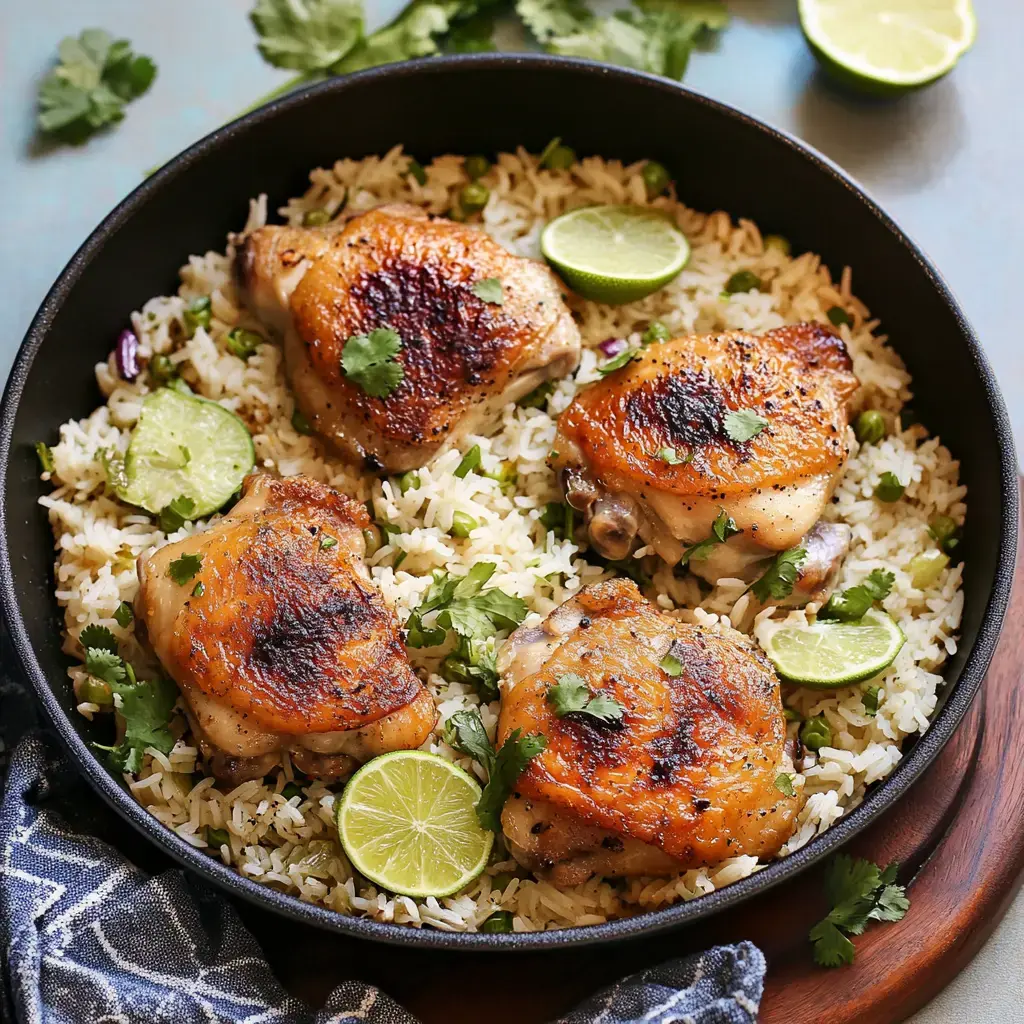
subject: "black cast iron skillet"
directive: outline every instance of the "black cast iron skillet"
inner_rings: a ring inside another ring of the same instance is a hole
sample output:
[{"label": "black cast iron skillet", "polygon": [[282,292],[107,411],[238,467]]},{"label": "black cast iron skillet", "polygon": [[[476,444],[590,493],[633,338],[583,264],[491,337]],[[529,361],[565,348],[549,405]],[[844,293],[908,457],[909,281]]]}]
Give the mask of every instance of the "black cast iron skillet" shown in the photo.
[{"label": "black cast iron skillet", "polygon": [[[371,70],[278,101],[206,137],[145,182],[104,220],[66,267],[42,305],[18,354],[0,412],[0,473],[2,477],[0,590],[17,658],[69,751],[99,793],[126,819],[187,867],[236,895],[292,918],[349,935],[413,946],[467,949],[518,949],[600,943],[676,927],[749,898],[833,852],[904,794],[952,734],[976,694],[994,649],[1010,590],[1017,530],[1017,473],[1012,437],[1003,401],[977,339],[951,294],[923,253],[836,166],[793,139],[664,79],[586,62],[535,55],[483,55],[426,60]],[[969,515],[964,545],[966,602],[959,650],[947,667],[943,703],[931,727],[858,809],[799,852],[740,882],[690,903],[595,927],[522,935],[448,934],[345,917],[260,886],[181,841],[146,812],[90,751],[90,741],[108,741],[109,722],[93,726],[76,713],[60,639],[61,617],[53,595],[53,542],[46,515],[36,502],[41,490],[33,442],[54,439],[63,420],[88,415],[100,401],[92,367],[105,358],[129,313],[151,296],[175,290],[177,269],[189,254],[223,247],[225,234],[245,222],[248,198],[267,191],[272,211],[288,196],[302,193],[310,167],[382,152],[399,143],[423,162],[442,153],[492,153],[522,144],[535,153],[558,134],[583,155],[656,159],[667,165],[685,202],[701,210],[725,209],[791,239],[795,249],[818,251],[833,270],[854,266],[856,290],[878,317],[914,376],[914,410],[959,458],[969,494]]]}]

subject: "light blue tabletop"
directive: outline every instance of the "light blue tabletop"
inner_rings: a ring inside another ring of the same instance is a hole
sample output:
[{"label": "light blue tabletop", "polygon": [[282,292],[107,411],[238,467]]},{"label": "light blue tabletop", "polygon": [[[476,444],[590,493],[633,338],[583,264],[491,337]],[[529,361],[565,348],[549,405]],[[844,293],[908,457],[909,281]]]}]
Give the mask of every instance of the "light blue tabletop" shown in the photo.
[{"label": "light blue tabletop", "polygon": [[[0,240],[0,293],[6,313],[0,341],[0,371],[4,377],[34,311],[57,273],[101,217],[142,179],[143,173],[233,116],[288,76],[265,65],[256,51],[246,15],[252,0],[40,0],[22,4],[4,3],[0,68],[0,176],[7,226]],[[995,368],[1014,422],[1019,450],[1024,450],[1024,343],[1019,334],[1024,304],[1024,191],[1021,168],[1024,155],[1024,5],[1017,0],[978,0],[980,27],[977,45],[951,76],[927,90],[893,103],[855,102],[836,95],[820,80],[795,20],[795,0],[727,0],[735,18],[714,51],[695,54],[686,84],[804,138],[856,176],[933,258],[964,305]],[[160,72],[151,92],[130,106],[124,123],[79,149],[37,150],[32,139],[35,88],[52,63],[58,39],[91,26],[104,27],[155,58]],[[927,1022],[1019,1020],[1011,1006],[1024,1004],[1024,905],[1019,901],[995,937],[976,960],[918,1020]],[[401,5],[395,0],[367,0],[369,20],[374,27]]]}]

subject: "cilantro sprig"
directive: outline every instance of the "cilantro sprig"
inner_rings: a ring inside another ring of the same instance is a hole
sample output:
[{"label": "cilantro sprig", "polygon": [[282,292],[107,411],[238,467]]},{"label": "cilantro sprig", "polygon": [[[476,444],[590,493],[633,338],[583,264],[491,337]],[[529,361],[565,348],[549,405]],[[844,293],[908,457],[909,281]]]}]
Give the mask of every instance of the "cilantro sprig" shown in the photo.
[{"label": "cilantro sprig", "polygon": [[186,521],[191,521],[195,512],[195,504],[194,500],[184,495],[180,495],[165,506],[159,513],[159,525],[162,531],[168,534],[175,532],[181,528]]},{"label": "cilantro sprig", "polygon": [[63,39],[58,46],[59,62],[42,81],[39,88],[37,124],[41,132],[62,142],[80,145],[96,132],[123,119],[125,105],[147,91],[156,76],[156,66],[150,58],[134,54],[127,39],[115,40],[103,29],[91,28],[83,31],[77,38],[70,36]]},{"label": "cilantro sprig", "polygon": [[832,908],[827,916],[810,930],[809,937],[813,945],[814,961],[821,966],[832,967],[853,963],[856,949],[848,937],[862,934],[870,921],[894,922],[902,919],[910,906],[904,887],[896,883],[898,864],[892,863],[883,870],[869,861],[839,854],[829,866],[825,880],[826,895]]},{"label": "cilantro sprig", "polygon": [[777,554],[761,576],[748,588],[763,605],[773,599],[783,599],[789,596],[792,592],[799,570],[807,560],[807,551],[803,548],[795,547]]},{"label": "cilantro sprig", "polygon": [[717,545],[725,543],[729,538],[743,532],[737,526],[734,520],[723,507],[718,514],[712,525],[711,533],[708,538],[689,547],[685,550],[679,564],[685,567],[690,561],[707,559]]},{"label": "cilantro sprig", "polygon": [[584,715],[608,724],[621,722],[625,710],[622,704],[613,697],[599,691],[595,693],[580,675],[573,673],[567,673],[558,677],[558,682],[547,690],[547,700],[552,705],[556,717],[562,718],[572,714]]},{"label": "cilantro sprig", "polygon": [[876,601],[881,601],[890,593],[895,580],[895,573],[875,568],[861,584],[833,594],[817,614],[817,618],[822,620],[855,621],[861,619]]},{"label": "cilantro sprig", "polygon": [[477,710],[471,709],[455,713],[444,725],[443,738],[454,749],[476,760],[486,771],[488,779],[476,808],[481,827],[499,833],[501,811],[516,782],[531,760],[547,747],[547,739],[542,733],[523,735],[521,729],[514,729],[496,753]]},{"label": "cilantro sprig", "polygon": [[404,379],[404,368],[394,359],[402,347],[402,342],[398,333],[390,328],[379,328],[366,335],[358,335],[348,338],[342,350],[341,365],[345,376],[361,387],[369,396],[385,399]]}]

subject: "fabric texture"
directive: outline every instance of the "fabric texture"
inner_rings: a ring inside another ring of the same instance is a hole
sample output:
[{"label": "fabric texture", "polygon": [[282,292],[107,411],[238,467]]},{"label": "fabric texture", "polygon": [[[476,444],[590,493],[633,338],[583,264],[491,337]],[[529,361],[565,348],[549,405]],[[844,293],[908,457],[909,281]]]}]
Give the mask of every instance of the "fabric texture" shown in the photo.
[{"label": "fabric texture", "polygon": [[[227,900],[179,869],[148,876],[109,844],[70,825],[61,793],[74,787],[81,801],[80,782],[46,737],[34,729],[21,739],[7,767],[0,821],[0,946],[4,976],[0,1004],[4,1019],[27,1024],[211,1024],[254,1024],[271,1021],[291,1024],[417,1024],[412,1016],[377,988],[351,979],[335,987],[322,1010],[313,1011],[291,996],[274,979],[260,949]],[[742,943],[657,966],[619,982],[585,1002],[558,1024],[670,1024],[753,1024],[762,992],[765,960],[755,945]],[[9,684],[3,688],[1,718],[7,727],[17,716]]]}]

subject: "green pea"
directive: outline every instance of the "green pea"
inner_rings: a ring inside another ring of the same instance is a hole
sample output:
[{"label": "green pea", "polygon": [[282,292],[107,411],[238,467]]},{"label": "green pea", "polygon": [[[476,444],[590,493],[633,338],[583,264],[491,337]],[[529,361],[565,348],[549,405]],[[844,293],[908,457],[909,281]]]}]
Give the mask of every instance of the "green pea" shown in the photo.
[{"label": "green pea", "polygon": [[221,846],[230,844],[230,836],[227,830],[207,827],[206,832],[206,840],[209,846],[219,850]]},{"label": "green pea", "polygon": [[419,474],[413,471],[404,474],[398,478],[398,484],[401,491],[404,494],[411,490],[419,487],[421,482]]},{"label": "green pea", "polygon": [[940,549],[948,554],[952,554],[953,550],[960,544],[960,528],[952,517],[940,514],[933,517],[929,522],[928,532],[937,543]]},{"label": "green pea", "polygon": [[576,154],[571,148],[562,145],[560,137],[555,137],[546,145],[539,158],[538,165],[542,169],[561,170],[568,170],[576,160]]},{"label": "green pea", "polygon": [[487,933],[509,933],[513,931],[513,914],[508,911],[496,911],[489,916],[480,926],[480,931]]},{"label": "green pea", "polygon": [[412,178],[421,186],[427,185],[427,175],[425,170],[421,164],[414,159],[410,159],[407,165],[406,172]]},{"label": "green pea", "polygon": [[101,707],[110,706],[113,702],[111,687],[104,681],[91,677],[83,680],[79,685],[79,697],[81,701],[95,704]]},{"label": "green pea", "polygon": [[491,167],[490,161],[484,155],[470,155],[465,158],[464,163],[464,169],[468,177],[474,181],[478,179],[488,172]]},{"label": "green pea", "polygon": [[292,414],[291,423],[294,429],[299,433],[303,435],[310,435],[313,431],[312,425],[305,415],[297,408]]},{"label": "green pea", "polygon": [[234,328],[227,336],[226,342],[229,352],[243,360],[248,360],[265,340],[261,334],[244,328]]},{"label": "green pea", "polygon": [[852,325],[852,319],[843,307],[836,305],[828,310],[826,314],[831,323],[835,326],[847,325],[848,326]]},{"label": "green pea", "polygon": [[763,245],[766,250],[771,249],[777,250],[787,257],[791,254],[792,248],[790,241],[782,235],[766,235],[763,240]]},{"label": "green pea", "polygon": [[289,800],[294,797],[303,795],[301,787],[294,781],[288,783],[283,787],[281,795],[283,796],[285,800]]},{"label": "green pea", "polygon": [[453,515],[451,530],[449,531],[451,535],[458,538],[468,538],[473,530],[475,530],[480,525],[476,519],[461,511],[456,511]]},{"label": "green pea", "polygon": [[886,434],[886,426],[884,418],[881,413],[875,410],[865,410],[858,415],[854,424],[854,431],[858,441],[863,444],[874,444],[881,440]]},{"label": "green pea", "polygon": [[655,320],[650,323],[642,336],[641,341],[643,347],[669,340],[671,333],[668,327],[661,321]]},{"label": "green pea", "polygon": [[522,408],[543,408],[547,403],[548,399],[555,389],[555,381],[545,381],[519,400],[518,399],[517,405]]},{"label": "green pea", "polygon": [[362,531],[365,544],[365,550],[366,557],[370,557],[376,553],[381,547],[381,542],[380,535],[377,529],[370,527]]},{"label": "green pea", "polygon": [[326,225],[332,218],[330,213],[324,209],[313,209],[305,212],[302,221],[303,226],[310,227],[316,227]]},{"label": "green pea", "polygon": [[915,556],[908,565],[907,570],[910,575],[912,586],[920,590],[928,588],[938,581],[944,569],[949,565],[950,558],[940,550],[934,549]]},{"label": "green pea", "polygon": [[653,161],[647,161],[641,173],[648,199],[652,199],[664,192],[670,183],[671,179],[668,170],[660,163]]},{"label": "green pea", "polygon": [[888,471],[883,473],[878,484],[875,489],[874,494],[879,500],[888,503],[894,503],[901,498],[905,490],[905,485],[901,483],[894,473]]},{"label": "green pea", "polygon": [[748,269],[743,269],[730,276],[724,287],[724,294],[730,295],[749,292],[753,290],[760,290],[762,286],[762,281],[757,275]]},{"label": "green pea", "polygon": [[178,376],[176,367],[166,354],[159,353],[153,355],[149,362],[148,368],[151,381],[155,386],[165,386],[172,380]]},{"label": "green pea", "polygon": [[209,296],[202,296],[190,301],[183,315],[183,322],[188,338],[193,337],[199,327],[208,328],[212,319],[211,300]]},{"label": "green pea", "polygon": [[462,210],[468,214],[478,212],[486,206],[490,196],[490,190],[478,182],[474,182],[463,187],[460,193],[460,203]]},{"label": "green pea", "polygon": [[804,746],[809,750],[816,751],[825,746],[830,746],[832,742],[832,734],[830,726],[823,716],[820,716],[805,720],[799,731],[799,737]]}]

